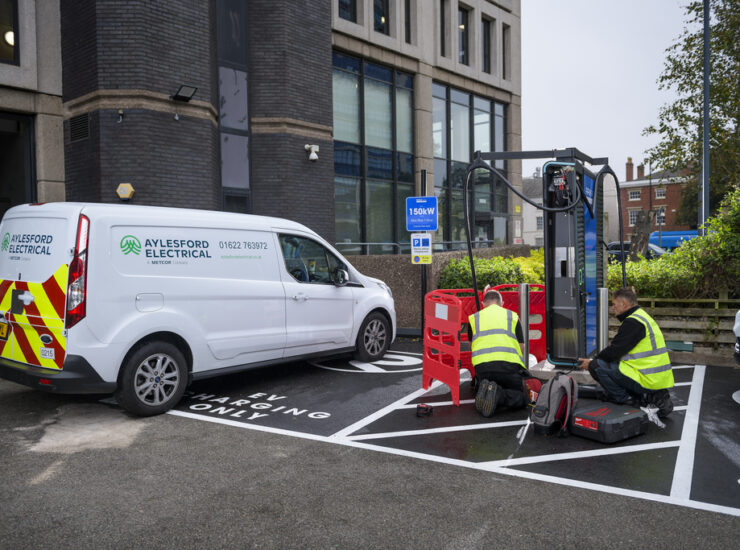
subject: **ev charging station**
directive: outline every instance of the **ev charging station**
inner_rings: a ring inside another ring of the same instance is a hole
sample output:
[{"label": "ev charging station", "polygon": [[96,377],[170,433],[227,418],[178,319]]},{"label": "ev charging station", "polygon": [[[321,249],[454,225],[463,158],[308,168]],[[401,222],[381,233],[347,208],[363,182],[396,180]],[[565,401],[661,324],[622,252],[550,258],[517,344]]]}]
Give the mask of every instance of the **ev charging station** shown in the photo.
[{"label": "ev charging station", "polygon": [[[477,153],[468,170],[464,198],[468,198],[467,186],[475,170],[483,169],[493,172],[516,194],[523,200],[544,211],[544,219],[546,338],[547,360],[554,365],[565,368],[572,368],[580,357],[588,357],[608,344],[608,293],[605,287],[605,268],[603,238],[603,179],[608,174],[612,174],[618,190],[618,181],[606,158],[592,158],[575,148],[568,148],[563,150]],[[543,206],[535,204],[516,190],[498,170],[487,161],[523,159],[551,159],[543,165]],[[472,249],[468,236],[469,253],[472,257]],[[466,228],[469,232],[466,205]]]}]

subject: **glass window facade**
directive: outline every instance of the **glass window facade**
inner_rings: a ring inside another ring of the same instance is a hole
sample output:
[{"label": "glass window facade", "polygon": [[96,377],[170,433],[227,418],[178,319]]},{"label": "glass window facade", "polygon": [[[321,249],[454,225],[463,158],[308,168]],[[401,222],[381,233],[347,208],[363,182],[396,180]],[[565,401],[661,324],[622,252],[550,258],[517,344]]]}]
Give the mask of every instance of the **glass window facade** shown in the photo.
[{"label": "glass window facade", "polygon": [[19,42],[18,15],[18,4],[17,0],[0,0],[0,63],[19,65]]},{"label": "glass window facade", "polygon": [[413,76],[399,71],[335,51],[333,57],[334,148],[335,196],[335,224],[337,248],[345,253],[380,254],[404,252],[409,250],[409,235],[405,228],[405,199],[414,194]]},{"label": "glass window facade", "polygon": [[[439,207],[439,228],[434,239],[436,250],[465,248],[464,209],[463,192],[467,168],[476,150],[484,152],[506,150],[505,137],[505,105],[438,83],[433,83],[433,113],[434,185]],[[470,188],[471,231],[479,246],[507,242],[508,202],[508,190],[504,183],[487,171],[479,171],[476,175],[474,188]],[[505,161],[497,161],[496,167],[505,174]]]},{"label": "glass window facade", "polygon": [[247,83],[246,3],[237,0],[217,0],[217,12],[219,91],[219,112],[222,200],[222,208],[227,211],[247,213],[251,211],[250,201],[249,154],[249,129]]}]

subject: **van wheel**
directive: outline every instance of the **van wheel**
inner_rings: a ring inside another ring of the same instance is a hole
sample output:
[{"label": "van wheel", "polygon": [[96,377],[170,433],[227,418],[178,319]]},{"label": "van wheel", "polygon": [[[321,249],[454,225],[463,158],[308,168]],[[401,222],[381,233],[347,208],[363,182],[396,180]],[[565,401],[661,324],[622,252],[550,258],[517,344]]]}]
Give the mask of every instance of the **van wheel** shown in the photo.
[{"label": "van wheel", "polygon": [[144,345],[131,355],[122,369],[116,394],[117,401],[126,410],[139,416],[151,416],[166,412],[178,403],[184,393],[187,382],[187,369],[184,355],[173,345],[167,342],[155,341]]},{"label": "van wheel", "polygon": [[391,333],[389,322],[383,314],[375,312],[366,317],[358,333],[356,345],[355,359],[365,362],[370,362],[378,360],[383,357],[390,345]]}]

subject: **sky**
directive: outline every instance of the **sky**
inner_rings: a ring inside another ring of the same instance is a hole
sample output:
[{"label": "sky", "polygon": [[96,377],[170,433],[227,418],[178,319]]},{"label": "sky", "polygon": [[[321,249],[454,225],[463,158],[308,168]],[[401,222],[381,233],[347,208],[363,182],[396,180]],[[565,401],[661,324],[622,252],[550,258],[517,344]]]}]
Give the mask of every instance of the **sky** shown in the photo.
[{"label": "sky", "polygon": [[[635,168],[645,159],[645,150],[659,142],[658,136],[644,137],[641,131],[658,120],[659,107],[675,98],[674,92],[658,89],[657,80],[663,69],[666,49],[675,42],[684,27],[686,0],[522,0],[522,150],[548,150],[574,146],[590,157],[606,157],[620,180],[624,182],[627,157],[632,157]],[[523,161],[523,177],[530,176],[544,161]]]}]

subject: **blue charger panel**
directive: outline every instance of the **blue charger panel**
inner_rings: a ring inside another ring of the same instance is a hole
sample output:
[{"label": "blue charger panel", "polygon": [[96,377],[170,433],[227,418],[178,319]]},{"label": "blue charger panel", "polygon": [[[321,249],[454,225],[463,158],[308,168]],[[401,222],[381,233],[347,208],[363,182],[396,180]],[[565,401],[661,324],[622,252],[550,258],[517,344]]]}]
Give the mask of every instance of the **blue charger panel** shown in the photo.
[{"label": "blue charger panel", "polygon": [[598,210],[598,201],[594,200],[595,190],[595,180],[584,172],[583,182],[585,198],[592,204],[595,216],[593,219],[585,204],[583,205],[584,227],[584,266],[585,270],[584,281],[585,299],[586,353],[590,354],[596,350],[597,342],[598,311],[597,304],[598,293],[597,288],[597,264],[598,230],[597,218],[601,215]]}]

